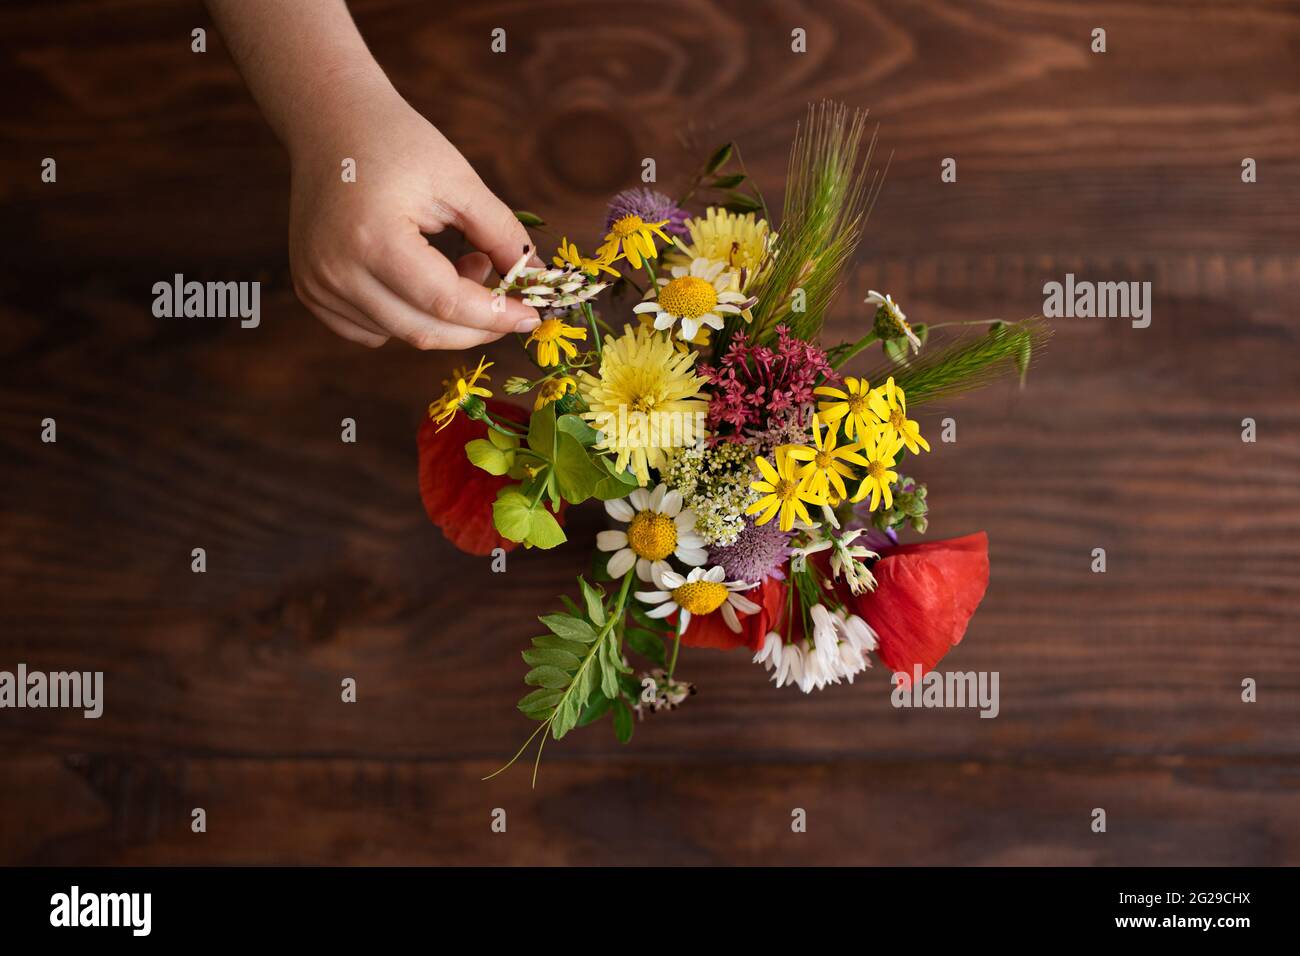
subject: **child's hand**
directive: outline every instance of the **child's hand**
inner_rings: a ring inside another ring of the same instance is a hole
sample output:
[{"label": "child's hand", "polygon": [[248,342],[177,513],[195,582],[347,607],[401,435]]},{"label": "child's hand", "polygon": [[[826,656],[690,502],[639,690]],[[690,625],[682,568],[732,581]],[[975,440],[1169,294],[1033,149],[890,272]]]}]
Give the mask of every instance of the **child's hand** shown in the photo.
[{"label": "child's hand", "polygon": [[[339,335],[375,348],[394,335],[420,349],[464,349],[490,342],[511,331],[528,332],[540,322],[535,310],[515,300],[493,296],[483,285],[494,267],[503,274],[530,248],[527,234],[508,208],[489,191],[456,149],[398,95],[366,48],[343,0],[206,0],[234,58],[273,128],[290,150],[293,177],[290,219],[290,260],[297,294],[312,312]],[[459,229],[478,250],[453,264],[430,246],[420,233],[436,233],[449,226]],[[356,161],[355,182],[343,181],[343,163],[347,158]]]},{"label": "child's hand", "polygon": [[[483,284],[495,269],[504,274],[525,251],[532,252],[529,236],[508,207],[491,193],[457,150],[432,126],[389,88],[353,103],[342,115],[291,144],[293,166],[289,250],[295,290],[306,306],[326,325],[342,337],[375,348],[394,336],[420,349],[464,349],[478,346],[514,331],[527,332],[538,325],[537,311],[513,299],[497,299]],[[454,264],[428,244],[422,233],[437,233],[449,226],[460,230],[477,249]],[[355,159],[355,182],[345,182],[342,175],[344,158]]]}]

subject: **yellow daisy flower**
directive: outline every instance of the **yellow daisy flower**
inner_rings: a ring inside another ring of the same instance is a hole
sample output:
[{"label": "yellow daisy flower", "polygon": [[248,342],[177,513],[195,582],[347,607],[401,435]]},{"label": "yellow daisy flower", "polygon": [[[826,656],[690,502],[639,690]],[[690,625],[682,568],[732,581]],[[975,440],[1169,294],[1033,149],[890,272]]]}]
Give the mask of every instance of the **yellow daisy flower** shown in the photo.
[{"label": "yellow daisy flower", "polygon": [[577,383],[571,376],[559,376],[543,381],[539,387],[534,409],[539,410],[549,404],[556,401],[577,390]]},{"label": "yellow daisy flower", "polygon": [[654,238],[657,234],[668,245],[673,240],[660,228],[669,221],[665,220],[655,223],[646,223],[639,215],[631,214],[614,221],[604,243],[597,251],[601,258],[612,262],[622,253],[634,269],[641,269],[642,261],[656,258],[658,254]]},{"label": "yellow daisy flower", "polygon": [[649,470],[666,468],[669,451],[694,443],[702,437],[704,416],[709,404],[698,396],[707,381],[692,370],[698,353],[677,351],[667,336],[643,327],[626,325],[622,336],[606,338],[597,377],[585,371],[579,375],[579,391],[589,410],[582,415],[603,435],[597,447],[615,453],[618,471],[631,467],[641,484],[649,483]]},{"label": "yellow daisy flower", "polygon": [[763,525],[779,515],[779,528],[783,531],[790,531],[797,517],[808,524],[814,523],[804,503],[820,506],[826,502],[825,496],[813,493],[808,487],[806,479],[800,477],[798,460],[790,455],[788,447],[784,446],[776,450],[776,468],[763,457],[754,459],[763,479],[751,482],[751,488],[760,493],[760,498],[746,509],[746,514],[762,514],[756,520],[756,524]]},{"label": "yellow daisy flower", "polygon": [[577,349],[568,339],[585,340],[587,336],[587,329],[565,324],[561,318],[554,316],[543,319],[539,326],[530,333],[525,344],[537,343],[537,361],[541,367],[557,366],[560,362],[559,351],[561,348],[570,359],[577,355]]},{"label": "yellow daisy flower", "polygon": [[918,422],[906,418],[906,403],[904,390],[896,385],[891,375],[885,385],[872,390],[869,397],[869,404],[872,410],[882,421],[880,428],[882,436],[901,437],[908,450],[914,454],[918,454],[920,449],[930,450],[929,443],[921,436]]},{"label": "yellow daisy flower", "polygon": [[806,483],[809,491],[825,497],[828,503],[837,503],[848,495],[843,478],[854,479],[854,472],[849,463],[867,466],[867,460],[857,453],[860,445],[855,443],[838,448],[838,428],[828,425],[823,439],[819,417],[815,414],[812,418],[812,433],[815,446],[799,445],[790,447],[787,454],[796,460],[808,462],[800,467],[798,474]]},{"label": "yellow daisy flower", "polygon": [[866,461],[866,474],[851,501],[858,502],[871,495],[870,510],[875,511],[883,500],[885,509],[891,508],[893,501],[891,485],[898,480],[898,474],[891,470],[895,465],[895,457],[903,444],[902,436],[882,436],[862,441],[862,454]]},{"label": "yellow daisy flower", "polygon": [[821,402],[818,409],[822,421],[832,424],[837,428],[842,419],[846,436],[851,440],[856,436],[861,440],[873,436],[881,424],[869,406],[870,388],[867,380],[848,376],[844,380],[846,391],[830,386],[819,386],[813,393],[831,397],[839,401]]},{"label": "yellow daisy flower", "polygon": [[603,258],[589,258],[581,255],[576,244],[568,242],[567,237],[563,237],[552,262],[556,267],[577,269],[595,277],[601,271],[618,278],[620,273],[611,267],[610,260]]},{"label": "yellow daisy flower", "polygon": [[428,405],[428,415],[436,423],[438,432],[449,425],[456,413],[469,397],[488,398],[492,394],[490,390],[477,384],[480,381],[490,381],[490,376],[485,371],[495,363],[487,362],[481,357],[478,366],[471,371],[466,367],[459,367],[453,370],[450,377],[442,382],[445,390],[443,395]]}]

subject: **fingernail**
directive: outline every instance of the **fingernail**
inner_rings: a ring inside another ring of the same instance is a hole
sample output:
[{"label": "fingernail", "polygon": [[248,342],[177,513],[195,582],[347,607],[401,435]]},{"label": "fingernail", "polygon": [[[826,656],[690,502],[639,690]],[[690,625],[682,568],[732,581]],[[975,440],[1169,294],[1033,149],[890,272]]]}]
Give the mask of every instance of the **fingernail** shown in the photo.
[{"label": "fingernail", "polygon": [[541,322],[539,318],[534,317],[521,320],[515,327],[516,333],[528,333],[540,326]]}]

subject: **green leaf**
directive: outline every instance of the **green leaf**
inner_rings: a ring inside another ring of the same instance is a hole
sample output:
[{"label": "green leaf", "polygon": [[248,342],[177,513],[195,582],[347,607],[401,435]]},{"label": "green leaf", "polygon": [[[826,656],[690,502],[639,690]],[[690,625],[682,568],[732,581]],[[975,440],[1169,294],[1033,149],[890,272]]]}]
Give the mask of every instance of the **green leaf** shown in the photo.
[{"label": "green leaf", "polygon": [[629,470],[617,471],[614,459],[603,455],[600,460],[610,474],[599,482],[595,490],[595,496],[601,500],[611,500],[626,496],[630,491],[639,486],[639,482],[635,475]]},{"label": "green leaf", "polygon": [[560,492],[564,499],[575,504],[585,501],[593,495],[601,482],[607,477],[604,469],[593,462],[589,454],[577,438],[565,431],[558,435],[555,458],[555,472]]},{"label": "green leaf", "polygon": [[585,644],[591,644],[598,636],[596,630],[587,622],[578,618],[563,614],[552,614],[539,617],[540,622],[558,637],[579,642]]},{"label": "green leaf", "polygon": [[518,448],[519,444],[519,438],[504,433],[495,428],[488,428],[487,440],[497,448],[503,451],[510,451]]},{"label": "green leaf", "polygon": [[580,663],[580,657],[565,650],[534,648],[523,651],[521,655],[525,663],[531,666],[540,666],[547,665],[559,668],[568,672],[576,670]]},{"label": "green leaf", "polygon": [[550,712],[563,695],[563,690],[542,688],[529,693],[518,702],[517,708],[529,716],[539,712],[544,716],[548,716]]},{"label": "green leaf", "polygon": [[554,666],[544,665],[532,669],[525,676],[523,681],[527,684],[544,688],[561,689],[568,687],[573,679],[570,674]]},{"label": "green leaf", "polygon": [[578,720],[577,727],[586,726],[598,720],[608,712],[612,703],[610,699],[601,695],[586,706]]},{"label": "green leaf", "polygon": [[642,628],[628,628],[624,635],[625,641],[632,650],[661,667],[666,665],[664,644],[662,638],[658,635]]},{"label": "green leaf", "polygon": [[554,548],[568,539],[552,514],[543,507],[538,507],[531,512],[530,528],[524,541],[528,545],[544,549]]},{"label": "green leaf", "polygon": [[572,435],[585,447],[589,447],[595,444],[600,438],[600,433],[579,416],[575,414],[565,414],[558,418],[556,424],[559,431]]},{"label": "green leaf", "polygon": [[575,697],[570,695],[564,698],[556,709],[551,725],[551,731],[554,739],[559,740],[570,731],[576,725],[582,706]]},{"label": "green leaf", "polygon": [[579,583],[586,607],[588,617],[597,627],[605,625],[606,618],[603,593],[590,585],[583,578],[579,577]]},{"label": "green leaf", "polygon": [[731,157],[734,148],[733,143],[729,142],[717,149],[707,162],[705,168],[706,175],[714,173],[727,163]]},{"label": "green leaf", "polygon": [[[510,457],[492,442],[485,439],[475,439],[465,444],[465,450],[467,457],[471,463],[490,474],[496,476],[504,475],[509,469],[511,462]],[[491,429],[489,435],[496,434]]]},{"label": "green leaf", "polygon": [[711,184],[713,188],[724,189],[731,189],[741,184],[747,178],[743,173],[737,173],[715,178]]},{"label": "green leaf", "polygon": [[623,698],[619,697],[613,704],[613,722],[617,739],[624,744],[629,742],[633,734],[634,726],[633,715],[631,709]]},{"label": "green leaf", "polygon": [[617,653],[617,642],[611,638],[607,638],[600,649],[601,658],[597,663],[601,664],[600,681],[601,691],[608,697],[615,697],[618,693],[618,676],[621,669],[621,663],[616,661]]},{"label": "green leaf", "polygon": [[550,634],[532,638],[533,647],[546,650],[555,650],[567,652],[578,658],[585,656],[587,649],[586,645]]},{"label": "green leaf", "polygon": [[513,210],[514,214],[519,222],[528,227],[541,227],[546,225],[545,221],[540,217],[533,213],[523,210]]},{"label": "green leaf", "polygon": [[742,193],[732,192],[727,194],[726,209],[743,214],[761,211],[763,207],[761,202],[753,197]]},{"label": "green leaf", "polygon": [[530,535],[533,523],[532,519],[531,502],[516,489],[507,488],[502,490],[493,505],[493,518],[496,529],[502,536],[511,541],[522,542]]},{"label": "green leaf", "polygon": [[529,447],[533,452],[549,462],[554,460],[555,450],[556,422],[553,403],[532,413],[529,424],[528,439]]}]

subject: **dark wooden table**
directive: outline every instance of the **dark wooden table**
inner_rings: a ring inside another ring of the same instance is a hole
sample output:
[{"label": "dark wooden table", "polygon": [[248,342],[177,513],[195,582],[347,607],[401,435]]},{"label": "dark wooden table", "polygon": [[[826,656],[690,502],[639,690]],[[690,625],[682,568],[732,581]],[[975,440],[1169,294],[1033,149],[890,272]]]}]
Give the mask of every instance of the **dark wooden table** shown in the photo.
[{"label": "dark wooden table", "polygon": [[[555,552],[513,554],[505,576],[453,550],[426,521],[416,492],[414,434],[428,398],[458,355],[350,346],[323,329],[292,297],[285,256],[287,165],[213,33],[208,54],[190,53],[190,29],[210,24],[197,4],[119,1],[8,4],[0,14],[0,210],[4,220],[0,312],[0,668],[104,670],[107,700],[102,720],[57,711],[0,711],[0,861],[11,863],[503,863],[1300,864],[1300,352],[1300,14],[1281,3],[948,3],[713,3],[617,4],[357,0],[357,20],[398,87],[462,148],[506,202],[536,210],[589,244],[608,193],[635,182],[642,156],[655,156],[664,185],[687,176],[701,150],[733,137],[768,195],[779,196],[788,141],[807,101],[827,96],[870,108],[892,166],[828,338],[851,335],[868,287],[891,291],[917,321],[1023,317],[1041,311],[1043,282],[1064,277],[1153,282],[1153,323],[1063,318],[1026,392],[1005,385],[926,414],[955,416],[959,438],[926,459],[935,538],[987,529],[994,563],[989,593],[950,667],[1001,672],[1001,715],[892,709],[886,674],[811,696],[771,689],[744,656],[687,651],[680,669],[702,689],[681,711],[642,723],[626,749],[603,727],[549,746],[536,791],[524,770],[480,783],[531,729],[514,710],[531,623],[587,566],[599,511],[572,515],[572,542]],[[151,285],[173,275],[264,281],[263,325],[153,318]],[[490,350],[506,372],[522,367],[512,344]],[[58,158],[58,184],[39,182],[43,157]],[[339,442],[341,418],[357,419],[359,442]],[[508,30],[508,54],[488,50],[495,26]],[[958,182],[940,183],[942,158],[958,159]],[[792,28],[807,29],[808,53],[790,53]],[[339,701],[344,676],[358,680],[359,702]],[[207,549],[208,573],[190,573],[193,547]],[[192,808],[207,810],[208,833],[191,833]],[[1242,158],[1258,161],[1258,183],[1241,182]],[[1107,29],[1108,52],[1089,52],[1096,26]],[[1258,442],[1241,442],[1242,418],[1258,421]],[[57,419],[58,443],[40,442],[45,417]],[[794,807],[808,811],[807,833],[790,832]],[[1258,681],[1258,703],[1240,701],[1245,677]],[[1107,810],[1108,832],[1090,830],[1094,807]],[[1107,549],[1106,574],[1089,570],[1096,547]],[[508,811],[506,834],[489,829],[496,807]]]}]

